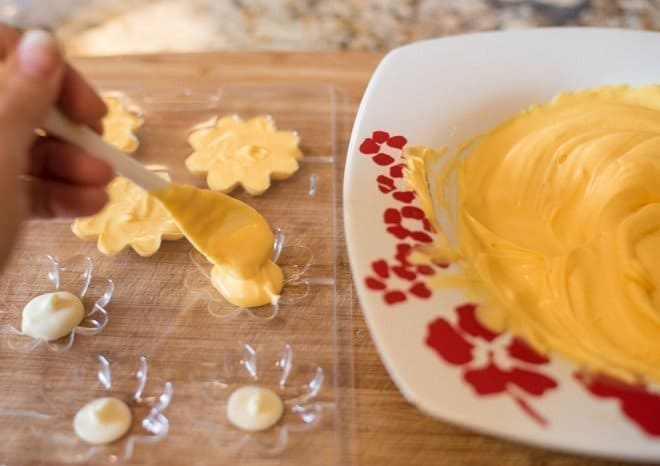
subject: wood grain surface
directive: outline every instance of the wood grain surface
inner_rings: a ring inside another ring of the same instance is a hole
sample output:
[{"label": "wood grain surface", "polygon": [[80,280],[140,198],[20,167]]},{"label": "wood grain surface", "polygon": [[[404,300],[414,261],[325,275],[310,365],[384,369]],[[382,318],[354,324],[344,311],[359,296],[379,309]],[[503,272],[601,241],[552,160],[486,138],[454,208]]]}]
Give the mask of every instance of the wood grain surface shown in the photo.
[{"label": "wood grain surface", "polygon": [[[536,449],[480,435],[428,417],[409,404],[396,389],[383,367],[371,340],[350,283],[350,273],[343,237],[343,227],[339,214],[335,277],[341,292],[336,301],[339,341],[348,351],[339,352],[338,365],[342,376],[338,378],[343,403],[335,424],[342,430],[342,451],[325,452],[323,443],[308,446],[307,454],[292,460],[261,461],[255,464],[323,465],[328,464],[391,465],[487,465],[556,466],[622,464]],[[315,113],[324,110],[315,107],[314,95],[304,96],[304,90],[326,85],[335,90],[336,139],[315,138],[310,150],[320,156],[327,150],[342,155],[335,178],[336,208],[341,208],[340,193],[344,156],[354,115],[367,82],[381,55],[366,53],[218,53],[198,55],[163,55],[74,60],[77,67],[102,88],[162,89],[174,86],[204,88],[234,86],[234,105],[240,107],[240,97],[248,85],[262,86],[299,85],[300,110],[310,114],[307,134],[320,134],[321,126],[315,128]],[[220,458],[203,442],[191,442],[174,449],[150,449],[147,456],[136,454],[133,463],[151,462],[162,465],[192,465],[190,458],[197,458],[197,464],[237,464],[232,461]],[[67,225],[49,232],[29,226],[21,241],[16,256],[34,250],[46,250],[54,244],[67,241]],[[122,332],[134,333],[135,321],[127,320],[115,328],[110,336],[117,345],[139,346],[141,339],[150,339],[152,328],[145,324],[138,337],[128,339]],[[329,239],[323,236],[322,229],[300,218],[294,223],[307,226],[296,234],[314,239],[313,248],[323,250]],[[160,253],[160,262],[177,264],[185,253],[183,247],[166,245]],[[310,316],[299,321],[292,330],[304,336],[311,326],[330,325],[318,317]],[[113,267],[121,267],[128,275],[135,266],[135,255],[114,260]],[[24,372],[15,376],[28,381],[38,377],[39,368],[26,364]],[[205,338],[231,338],[232,331],[219,335],[200,329],[199,341],[203,343]],[[18,277],[3,277],[2,294],[9,294],[8,287],[18,286]],[[160,296],[164,295],[178,283],[161,277]],[[176,304],[165,299],[160,320],[166,320]],[[320,355],[331,350],[310,340],[308,350]],[[323,276],[330,273],[322,267],[332,267],[332,261],[320,261],[314,273]],[[160,135],[154,132],[144,144],[153,149],[159,143]],[[313,215],[295,204],[288,207],[301,216]],[[185,372],[187,367],[175,357],[169,363],[176,365],[178,371]],[[150,296],[133,297],[147,308]],[[190,339],[191,351],[205,351],[196,346],[195,339]],[[317,299],[320,304],[330,298],[321,293]],[[33,461],[19,461],[15,464],[38,464]],[[277,207],[265,214],[275,216]],[[134,289],[145,289],[137,282]],[[2,353],[1,362],[9,355]]]}]

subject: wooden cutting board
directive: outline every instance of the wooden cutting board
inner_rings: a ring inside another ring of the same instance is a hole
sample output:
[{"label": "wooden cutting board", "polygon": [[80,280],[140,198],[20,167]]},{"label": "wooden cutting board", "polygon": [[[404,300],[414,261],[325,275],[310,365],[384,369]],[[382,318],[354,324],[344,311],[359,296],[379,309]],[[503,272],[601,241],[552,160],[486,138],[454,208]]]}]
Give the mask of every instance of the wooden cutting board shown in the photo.
[{"label": "wooden cutting board", "polygon": [[[406,402],[396,389],[383,368],[368,333],[349,283],[350,273],[343,237],[340,194],[344,159],[337,166],[334,186],[338,212],[336,253],[337,307],[338,342],[351,350],[339,353],[340,376],[337,382],[344,400],[338,423],[343,432],[342,451],[325,452],[322,448],[307,457],[289,461],[273,459],[262,464],[286,464],[445,465],[583,465],[612,464],[525,447],[478,435],[427,417]],[[95,83],[106,89],[130,89],[136,93],[147,91],[156,96],[162,89],[213,89],[219,86],[234,86],[234,100],[253,85],[265,87],[291,86],[302,111],[316,112],[314,97],[302,98],[300,87],[326,85],[337,91],[332,100],[336,118],[334,153],[343,155],[349,138],[352,121],[364,88],[381,55],[365,53],[265,53],[255,52],[123,57],[73,60],[79,69]],[[202,442],[192,442],[173,448],[154,448],[135,455],[132,464],[148,462],[164,465],[203,464],[233,464],[227,459],[222,460]],[[51,251],[60,244],[70,244],[68,225],[61,223],[50,229],[42,223],[26,227],[10,267],[19,267],[19,258],[37,252]],[[125,319],[112,335],[112,345],[139,346],[140,340],[152,338],[161,324],[140,325],[140,309],[136,308],[132,319]],[[287,208],[277,212],[278,218],[290,218],[299,224],[305,224],[299,216],[315,215],[297,204],[295,195],[287,199]],[[152,292],[162,297],[175,292],[175,284],[167,276],[154,272],[143,279],[158,284]],[[182,246],[168,246],[154,258],[162,268],[179,262],[185,253]],[[122,267],[122,274],[138,273],[143,264],[129,252],[113,265]],[[311,316],[295,326],[296,333],[314,335],[309,329],[328,324],[323,317]],[[330,239],[317,232],[311,223],[300,234],[312,241],[312,248],[322,249]],[[321,156],[327,138],[311,122],[306,134],[316,134],[312,149]],[[41,362],[12,377],[37,377],[33,372],[47,367],[53,356],[43,354]],[[14,295],[9,291],[20,279],[7,277],[2,288],[4,301],[12,301]],[[310,342],[298,349],[303,352],[329,351]],[[155,135],[146,143],[153,149],[164,142]],[[316,272],[322,275],[331,264],[320,261]],[[167,123],[177,128],[186,124],[171,116]],[[160,298],[165,300],[162,320],[168,317],[168,298]],[[87,245],[67,252],[90,252]],[[135,283],[135,289],[142,293],[149,287]],[[150,296],[138,296],[140,303],[149,303]],[[216,338],[232,338],[230,332]],[[157,104],[167,107],[167,98]],[[146,162],[158,163],[157,157]],[[28,464],[18,459],[17,464]]]}]

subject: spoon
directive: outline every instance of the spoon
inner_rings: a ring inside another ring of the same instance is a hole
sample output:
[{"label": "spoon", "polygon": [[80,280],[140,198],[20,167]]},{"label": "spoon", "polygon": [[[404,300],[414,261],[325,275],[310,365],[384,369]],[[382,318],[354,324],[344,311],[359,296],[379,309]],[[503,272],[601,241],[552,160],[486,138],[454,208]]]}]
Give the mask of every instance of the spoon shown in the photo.
[{"label": "spoon", "polygon": [[110,164],[116,172],[148,191],[167,190],[169,186],[169,182],[146,169],[142,164],[106,142],[96,133],[88,127],[76,124],[72,122],[57,110],[53,110],[45,122],[44,129],[48,132],[79,147]]},{"label": "spoon", "polygon": [[107,162],[121,175],[129,179],[158,199],[192,245],[212,263],[224,270],[227,278],[220,291],[228,301],[241,306],[257,306],[271,302],[283,287],[283,276],[280,268],[270,260],[274,239],[271,227],[255,209],[240,201],[222,193],[197,188],[193,186],[168,182],[145,168],[142,164],[106,142],[90,128],[73,123],[58,111],[53,110],[43,126],[46,131],[83,149],[87,152]]}]

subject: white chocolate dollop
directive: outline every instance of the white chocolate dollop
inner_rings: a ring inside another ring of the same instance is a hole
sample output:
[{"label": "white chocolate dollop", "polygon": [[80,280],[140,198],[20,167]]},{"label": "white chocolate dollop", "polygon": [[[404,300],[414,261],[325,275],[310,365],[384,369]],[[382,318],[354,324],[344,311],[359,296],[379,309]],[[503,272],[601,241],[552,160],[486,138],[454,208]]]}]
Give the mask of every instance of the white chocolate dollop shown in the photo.
[{"label": "white chocolate dollop", "polygon": [[27,335],[49,341],[55,340],[67,335],[83,320],[85,312],[83,304],[77,296],[69,292],[63,291],[42,294],[34,298],[27,303],[23,310],[22,321],[22,332]]},{"label": "white chocolate dollop", "polygon": [[227,406],[227,412],[228,420],[234,425],[242,430],[251,431],[260,431],[268,429],[278,422],[282,415],[284,407],[281,399],[276,393],[269,389],[256,386],[244,386],[237,389],[230,395]]},{"label": "white chocolate dollop", "polygon": [[132,415],[128,406],[122,400],[112,397],[103,397],[94,400],[88,403],[79,410],[76,414],[73,421],[73,429],[77,436],[84,441],[91,444],[105,444],[110,443],[120,438],[129,430],[132,420]]}]

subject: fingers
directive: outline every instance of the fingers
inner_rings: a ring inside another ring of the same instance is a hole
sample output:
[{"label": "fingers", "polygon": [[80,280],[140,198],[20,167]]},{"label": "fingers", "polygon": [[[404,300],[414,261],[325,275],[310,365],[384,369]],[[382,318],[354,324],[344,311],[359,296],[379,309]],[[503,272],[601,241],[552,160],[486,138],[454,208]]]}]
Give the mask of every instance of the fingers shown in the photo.
[{"label": "fingers", "polygon": [[30,207],[32,218],[47,218],[62,217],[66,218],[81,217],[92,215],[101,210],[108,200],[108,195],[102,187],[77,186],[54,181],[34,179],[27,183],[29,192],[28,197],[31,203]]},{"label": "fingers", "polygon": [[80,217],[92,215],[102,209],[108,199],[104,186],[115,176],[112,168],[102,160],[92,157],[80,149],[65,142],[49,138],[42,138],[37,143],[31,155],[30,174],[35,177],[28,182],[31,216],[38,218],[67,217]]},{"label": "fingers", "polygon": [[[58,107],[71,119],[81,124],[87,125],[100,132],[102,128],[101,120],[107,111],[105,104],[94,89],[71,65],[64,63],[60,94],[57,100]],[[8,57],[16,47],[24,34],[23,32],[8,25],[0,23],[0,60]],[[27,31],[31,33],[35,31]]]},{"label": "fingers", "polygon": [[5,59],[11,50],[13,50],[20,39],[22,35],[21,31],[9,25],[4,23],[0,23],[0,58]]},{"label": "fingers", "polygon": [[65,142],[49,138],[42,138],[36,144],[32,152],[30,166],[27,172],[33,176],[44,179],[52,179],[56,181],[62,181],[83,186],[104,187],[114,176],[114,171],[106,162],[91,156],[79,148]]},{"label": "fingers", "polygon": [[102,130],[101,120],[107,111],[106,105],[93,88],[74,68],[68,65],[64,76],[62,88],[58,101],[59,108],[74,121],[88,126],[100,133]]},{"label": "fingers", "polygon": [[[108,199],[103,187],[111,176],[111,170],[103,163],[63,143],[43,147],[40,155],[32,151],[35,139],[34,129],[42,126],[50,112],[57,104],[73,121],[101,130],[100,120],[106,110],[103,102],[75,70],[67,65],[53,36],[43,31],[28,31],[24,33],[8,26],[0,24],[0,59],[5,61],[0,67],[0,179],[0,263],[14,240],[20,220],[24,214],[27,200],[33,214],[41,217],[90,215],[101,209]],[[29,171],[51,179],[28,182],[29,196],[25,196],[18,177]]]},{"label": "fingers", "polygon": [[10,29],[4,29],[5,33],[0,35],[0,53],[3,57],[10,51],[7,59],[0,69],[0,167],[0,255],[1,264],[10,250],[17,234],[20,221],[25,215],[25,201],[19,181],[19,175],[24,174],[28,164],[29,152],[35,138],[34,129],[42,124],[57,99],[64,69],[64,64],[54,39],[45,33],[28,33],[20,38],[12,33]]},{"label": "fingers", "polygon": [[0,73],[0,139],[4,144],[11,143],[5,156],[10,157],[25,153],[30,147],[34,138],[33,129],[42,125],[59,96],[65,65],[56,42],[51,35],[43,31],[34,30],[26,33],[22,36],[16,48],[11,52]]}]

